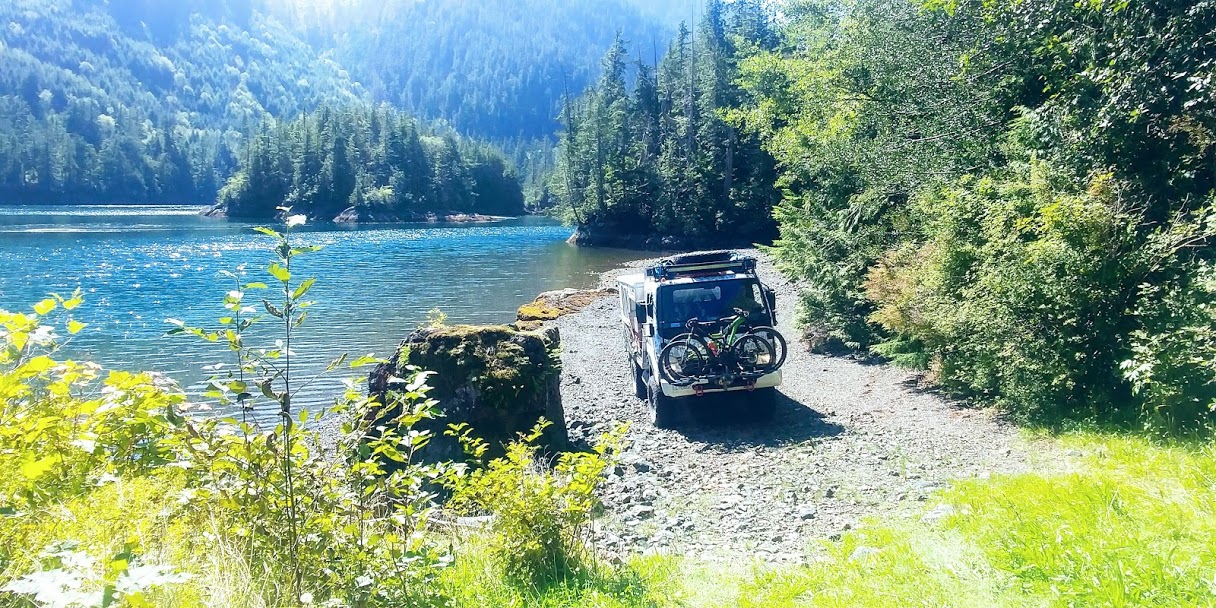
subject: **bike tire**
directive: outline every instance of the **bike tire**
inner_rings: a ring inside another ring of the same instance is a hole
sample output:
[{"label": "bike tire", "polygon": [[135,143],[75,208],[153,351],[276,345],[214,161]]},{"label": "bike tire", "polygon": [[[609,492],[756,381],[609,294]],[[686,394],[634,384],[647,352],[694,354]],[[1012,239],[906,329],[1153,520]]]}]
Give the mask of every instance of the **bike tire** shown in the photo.
[{"label": "bike tire", "polygon": [[759,336],[750,333],[746,333],[738,338],[731,347],[732,357],[741,372],[746,375],[762,373],[769,373],[776,360],[776,356],[772,344]]},{"label": "bike tire", "polygon": [[660,371],[667,380],[673,384],[680,385],[690,384],[699,378],[708,369],[713,357],[707,342],[700,336],[688,333],[676,337],[663,348],[659,356],[659,365]]},{"label": "bike tire", "polygon": [[782,334],[772,327],[766,326],[761,326],[749,330],[747,333],[753,334],[758,336],[762,339],[770,342],[773,348],[775,357],[774,362],[769,371],[775,371],[784,365],[788,352],[788,346],[786,340]]}]

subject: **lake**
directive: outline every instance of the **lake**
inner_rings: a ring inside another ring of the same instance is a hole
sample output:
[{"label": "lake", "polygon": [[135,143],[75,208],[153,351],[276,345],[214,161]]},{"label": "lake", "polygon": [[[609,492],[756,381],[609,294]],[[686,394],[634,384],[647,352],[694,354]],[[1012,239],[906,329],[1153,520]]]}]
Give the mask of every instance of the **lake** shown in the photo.
[{"label": "lake", "polygon": [[[25,311],[52,291],[66,296],[80,286],[87,301],[75,316],[90,326],[70,340],[61,356],[91,360],[111,369],[163,372],[196,395],[207,377],[203,367],[232,358],[225,346],[205,344],[188,337],[165,337],[168,317],[211,329],[223,315],[222,296],[233,285],[219,274],[246,266],[246,280],[271,282],[264,268],[271,260],[271,239],[251,230],[256,225],[203,218],[198,207],[128,206],[47,207],[0,206],[0,308]],[[309,298],[318,302],[293,340],[296,362],[306,372],[320,370],[338,354],[390,356],[400,341],[436,308],[447,314],[449,323],[504,323],[513,321],[516,309],[545,290],[595,287],[599,274],[624,262],[648,256],[644,252],[604,249],[581,249],[564,243],[571,229],[538,217],[475,225],[423,225],[305,226],[296,233],[296,244],[323,246],[323,251],[300,258],[294,276],[318,278]],[[314,407],[327,403],[338,392],[339,378],[309,388],[295,403]],[[254,338],[270,336],[268,322]]]}]

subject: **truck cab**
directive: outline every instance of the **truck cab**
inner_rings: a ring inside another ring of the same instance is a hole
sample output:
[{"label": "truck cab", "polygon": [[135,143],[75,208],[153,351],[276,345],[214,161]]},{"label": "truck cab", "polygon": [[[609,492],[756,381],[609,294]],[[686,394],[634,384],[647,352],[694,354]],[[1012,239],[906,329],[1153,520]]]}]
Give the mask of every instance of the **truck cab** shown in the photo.
[{"label": "truck cab", "polygon": [[779,369],[754,380],[720,381],[710,377],[691,384],[672,384],[659,370],[659,352],[674,338],[686,332],[689,319],[710,323],[729,317],[739,310],[747,311],[749,326],[771,326],[775,324],[775,295],[758,278],[755,259],[730,252],[709,252],[671,257],[640,272],[618,278],[622,333],[633,378],[635,396],[648,401],[652,419],[656,426],[666,428],[676,425],[687,407],[695,407],[699,398],[719,393],[735,393],[747,413],[754,418],[771,418],[776,397],[775,388],[782,383]]}]

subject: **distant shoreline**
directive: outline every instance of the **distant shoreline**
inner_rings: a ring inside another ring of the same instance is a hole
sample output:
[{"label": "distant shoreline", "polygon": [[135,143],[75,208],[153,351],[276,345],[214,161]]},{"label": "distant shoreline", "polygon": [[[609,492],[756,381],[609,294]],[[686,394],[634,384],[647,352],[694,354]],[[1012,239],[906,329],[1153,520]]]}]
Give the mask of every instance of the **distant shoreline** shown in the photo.
[{"label": "distant shoreline", "polygon": [[[337,224],[455,224],[492,223],[517,219],[523,216],[503,216],[464,212],[446,211],[412,212],[407,213],[366,211],[349,208],[332,219],[327,220],[314,218],[314,221]],[[243,221],[264,221],[275,218],[230,218],[224,209],[218,206],[212,206],[205,209],[200,213],[205,217]]]}]

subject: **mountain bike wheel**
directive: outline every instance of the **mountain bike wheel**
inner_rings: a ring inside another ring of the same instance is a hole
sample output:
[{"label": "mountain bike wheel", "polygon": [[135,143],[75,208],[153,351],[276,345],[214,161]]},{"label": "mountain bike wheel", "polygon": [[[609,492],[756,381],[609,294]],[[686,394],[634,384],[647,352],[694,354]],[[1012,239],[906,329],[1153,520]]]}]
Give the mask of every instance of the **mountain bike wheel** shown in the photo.
[{"label": "mountain bike wheel", "polygon": [[772,327],[762,326],[750,330],[748,333],[755,335],[770,343],[773,349],[774,357],[774,362],[770,367],[769,371],[775,371],[784,365],[788,351],[787,343],[782,334]]},{"label": "mountain bike wheel", "polygon": [[664,347],[659,356],[659,362],[660,370],[667,380],[673,384],[682,385],[690,384],[705,373],[709,366],[712,356],[708,345],[702,337],[692,334],[684,334],[677,337]]},{"label": "mountain bike wheel", "polygon": [[756,335],[749,333],[738,338],[731,348],[732,356],[743,373],[767,373],[772,370],[776,359],[773,346],[767,341]]}]

